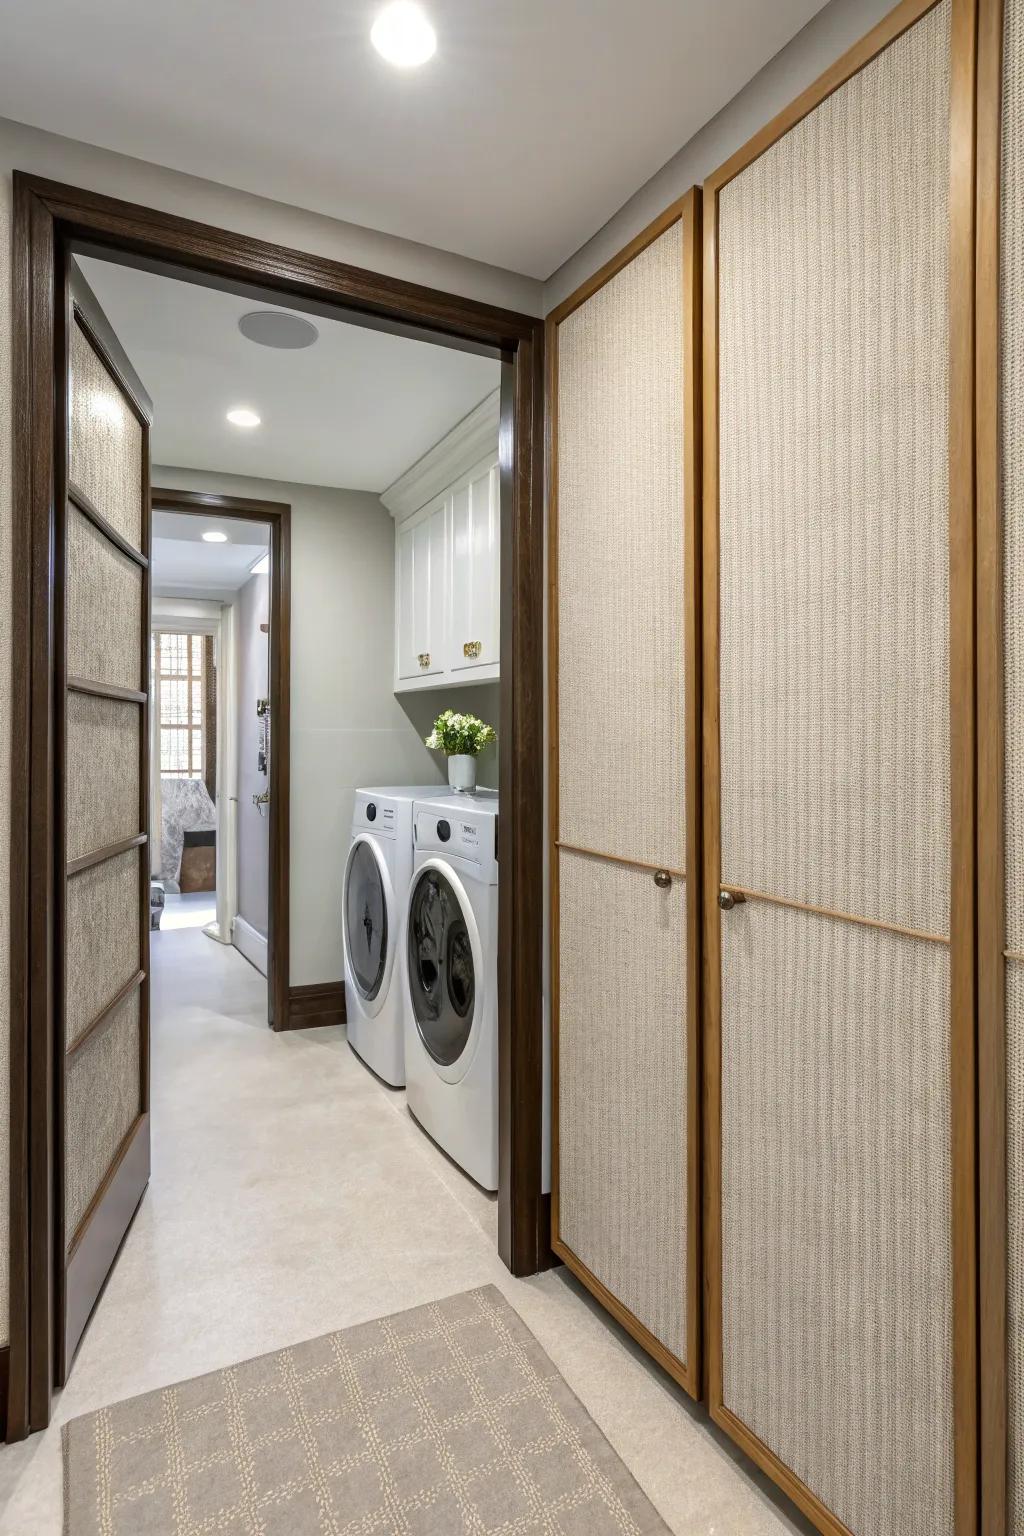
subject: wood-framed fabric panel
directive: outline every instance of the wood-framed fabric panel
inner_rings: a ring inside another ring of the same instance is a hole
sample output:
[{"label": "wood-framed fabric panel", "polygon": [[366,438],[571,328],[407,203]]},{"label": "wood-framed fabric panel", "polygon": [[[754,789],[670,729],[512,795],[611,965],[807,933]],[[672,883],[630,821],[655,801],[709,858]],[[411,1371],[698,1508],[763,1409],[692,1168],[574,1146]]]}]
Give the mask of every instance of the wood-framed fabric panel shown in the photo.
[{"label": "wood-framed fabric panel", "polygon": [[698,564],[700,195],[691,191],[549,317],[547,332],[551,442],[549,662],[553,1011],[553,1249],[636,1338],[694,1395],[700,1394],[699,995],[699,679]]},{"label": "wood-framed fabric panel", "polygon": [[970,0],[907,1],[705,184],[704,316],[705,1086],[709,1410],[822,1530],[837,1535],[972,1534],[977,1516],[974,1189],[973,509],[971,356],[974,7]]},{"label": "wood-framed fabric panel", "polygon": [[58,775],[58,862],[56,1030],[59,1054],[55,1124],[57,1309],[56,1385],[62,1384],[117,1248],[149,1176],[149,632],[150,584],[149,401],[80,274],[68,255],[64,337],[66,361],[64,490],[56,559],[57,675],[61,700],[55,738],[63,772]]}]

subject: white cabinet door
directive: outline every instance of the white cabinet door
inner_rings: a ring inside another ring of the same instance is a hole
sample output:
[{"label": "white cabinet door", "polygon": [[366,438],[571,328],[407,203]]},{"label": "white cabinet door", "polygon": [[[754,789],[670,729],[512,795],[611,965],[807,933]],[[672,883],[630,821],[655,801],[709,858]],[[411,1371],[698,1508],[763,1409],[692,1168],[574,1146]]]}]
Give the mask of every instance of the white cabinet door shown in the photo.
[{"label": "white cabinet door", "polygon": [[434,676],[443,672],[445,665],[445,610],[447,501],[443,498],[398,527],[396,534],[396,685]]},{"label": "white cabinet door", "polygon": [[450,579],[451,600],[450,671],[456,675],[477,672],[488,668],[493,676],[499,660],[499,492],[497,464],[483,465],[453,492]]}]

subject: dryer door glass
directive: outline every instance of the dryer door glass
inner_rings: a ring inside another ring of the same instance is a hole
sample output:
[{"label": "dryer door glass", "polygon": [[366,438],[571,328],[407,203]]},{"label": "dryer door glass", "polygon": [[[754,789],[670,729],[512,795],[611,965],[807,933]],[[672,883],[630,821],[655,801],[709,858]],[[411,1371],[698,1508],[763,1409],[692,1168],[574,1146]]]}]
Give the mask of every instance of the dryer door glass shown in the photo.
[{"label": "dryer door glass", "polygon": [[382,984],[387,956],[388,928],[386,898],[378,861],[370,845],[364,841],[357,844],[350,859],[347,878],[345,915],[348,952],[354,979],[362,996],[368,1000],[376,998]]},{"label": "dryer door glass", "polygon": [[437,869],[428,869],[419,876],[411,899],[408,937],[409,989],[418,1031],[428,1053],[442,1066],[452,1066],[465,1050],[472,1028],[475,994],[475,975],[470,937],[460,902],[448,880]]}]

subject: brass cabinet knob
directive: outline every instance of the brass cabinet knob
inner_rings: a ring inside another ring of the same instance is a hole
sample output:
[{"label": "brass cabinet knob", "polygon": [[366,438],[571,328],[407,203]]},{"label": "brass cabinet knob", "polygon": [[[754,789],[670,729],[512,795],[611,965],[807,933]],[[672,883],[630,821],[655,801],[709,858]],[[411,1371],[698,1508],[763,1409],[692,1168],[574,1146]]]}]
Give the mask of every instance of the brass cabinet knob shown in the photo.
[{"label": "brass cabinet knob", "polygon": [[431,659],[430,653],[419,653],[418,658],[418,663],[421,668],[425,668],[429,667]]},{"label": "brass cabinet knob", "polygon": [[654,877],[654,883],[661,889],[669,889],[672,884],[672,876],[668,870],[660,869],[655,872]]},{"label": "brass cabinet knob", "polygon": [[478,641],[465,642],[463,648],[464,657],[474,659],[480,656],[482,649],[482,642]]},{"label": "brass cabinet knob", "polygon": [[719,906],[724,911],[730,911],[736,906],[745,903],[746,898],[742,893],[730,891],[726,889],[721,889],[719,897]]}]

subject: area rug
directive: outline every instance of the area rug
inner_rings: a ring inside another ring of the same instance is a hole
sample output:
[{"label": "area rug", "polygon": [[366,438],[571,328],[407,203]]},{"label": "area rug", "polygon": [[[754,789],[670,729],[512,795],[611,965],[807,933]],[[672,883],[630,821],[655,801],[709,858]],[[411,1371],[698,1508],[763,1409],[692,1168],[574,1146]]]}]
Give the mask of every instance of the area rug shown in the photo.
[{"label": "area rug", "polygon": [[668,1529],[521,1319],[495,1288],[489,1286],[319,1338],[82,1416],[64,1427],[65,1536],[398,1536],[668,1536]]}]

